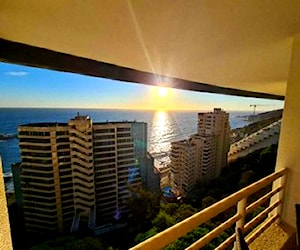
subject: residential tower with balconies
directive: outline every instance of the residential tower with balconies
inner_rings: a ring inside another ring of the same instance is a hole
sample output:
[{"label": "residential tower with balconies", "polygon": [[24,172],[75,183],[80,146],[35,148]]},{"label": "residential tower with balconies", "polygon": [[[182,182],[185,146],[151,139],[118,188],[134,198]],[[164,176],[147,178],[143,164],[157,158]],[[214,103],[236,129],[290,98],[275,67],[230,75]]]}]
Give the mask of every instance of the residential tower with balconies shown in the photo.
[{"label": "residential tower with balconies", "polygon": [[173,142],[171,148],[170,161],[171,159],[170,167],[173,178],[174,186],[183,194],[187,194],[197,182],[206,182],[220,175],[222,168],[227,164],[227,156],[229,148],[229,114],[219,109],[214,109],[214,112],[200,113],[198,115],[198,133],[189,137],[189,139]]},{"label": "residential tower with balconies", "polygon": [[140,122],[115,122],[95,123],[87,116],[78,115],[67,123],[47,123],[31,124],[18,126],[22,162],[20,166],[20,176],[22,199],[26,227],[28,231],[43,232],[63,232],[78,227],[80,221],[86,222],[91,229],[99,225],[105,225],[119,220],[121,216],[127,212],[126,203],[130,195],[129,187],[134,188],[142,185],[142,179],[145,187],[147,188],[146,182],[149,177],[149,158],[147,152],[147,124]]}]

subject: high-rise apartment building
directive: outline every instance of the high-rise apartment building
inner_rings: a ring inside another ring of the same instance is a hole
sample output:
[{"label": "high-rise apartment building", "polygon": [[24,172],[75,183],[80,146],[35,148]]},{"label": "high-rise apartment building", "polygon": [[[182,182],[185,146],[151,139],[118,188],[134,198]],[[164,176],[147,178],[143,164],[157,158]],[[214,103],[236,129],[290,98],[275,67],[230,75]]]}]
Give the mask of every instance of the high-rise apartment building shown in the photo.
[{"label": "high-rise apartment building", "polygon": [[0,232],[0,240],[1,238],[0,245],[0,249],[13,249],[12,242],[10,224],[9,220],[7,204],[7,200],[5,192],[5,185],[2,170],[2,160],[0,155],[0,170],[1,168],[0,175],[0,219],[1,223]]},{"label": "high-rise apartment building", "polygon": [[227,157],[230,146],[229,133],[230,133],[229,114],[219,108],[215,108],[213,112],[198,113],[198,134],[206,139],[206,158],[208,162],[213,162],[214,168],[210,168],[212,172],[207,172],[208,177],[209,179],[214,178],[220,175],[222,169],[227,163]]},{"label": "high-rise apartment building", "polygon": [[170,165],[172,175],[175,187],[183,194],[187,194],[197,182],[206,182],[220,175],[222,168],[227,164],[227,156],[229,148],[229,133],[230,129],[229,124],[229,114],[219,109],[214,109],[214,112],[200,113],[198,115],[198,133],[185,140],[178,141],[171,144]]},{"label": "high-rise apartment building", "polygon": [[[68,123],[48,123],[32,124],[19,126],[19,142],[22,160],[20,174],[22,201],[26,226],[29,231],[55,231],[70,231],[71,227],[78,226],[79,221],[84,221],[91,228],[113,222],[118,221],[122,214],[126,213],[126,203],[130,194],[129,187],[135,187],[144,184],[147,188],[147,181],[153,173],[153,166],[149,166],[149,158],[147,154],[147,124],[139,122],[119,122],[93,123],[89,116],[77,116]],[[152,168],[150,172],[147,168]]]},{"label": "high-rise apartment building", "polygon": [[30,231],[58,231],[63,231],[64,228],[71,226],[73,220],[74,212],[73,183],[71,163],[71,154],[68,127],[66,124],[51,123],[41,123],[29,125],[20,126],[18,130],[19,134],[19,144],[21,152],[21,157],[22,161],[21,166],[20,176],[22,199],[22,203],[26,227]]}]

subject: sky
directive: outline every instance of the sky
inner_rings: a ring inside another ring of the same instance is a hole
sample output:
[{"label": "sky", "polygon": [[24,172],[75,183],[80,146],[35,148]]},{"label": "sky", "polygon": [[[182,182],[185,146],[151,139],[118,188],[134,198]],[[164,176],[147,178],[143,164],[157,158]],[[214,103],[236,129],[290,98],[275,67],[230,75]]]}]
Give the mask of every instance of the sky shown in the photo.
[{"label": "sky", "polygon": [[250,105],[257,104],[256,111],[263,111],[283,108],[284,101],[271,100],[256,98],[250,98],[190,91],[173,89],[168,89],[164,92],[157,87],[133,83],[128,83],[112,80],[50,70],[4,63],[0,63],[0,90],[1,96],[0,103],[0,107],[28,107],[51,108],[88,108],[111,109],[136,109],[159,110],[211,110],[215,107],[221,108],[227,111],[254,111]]}]

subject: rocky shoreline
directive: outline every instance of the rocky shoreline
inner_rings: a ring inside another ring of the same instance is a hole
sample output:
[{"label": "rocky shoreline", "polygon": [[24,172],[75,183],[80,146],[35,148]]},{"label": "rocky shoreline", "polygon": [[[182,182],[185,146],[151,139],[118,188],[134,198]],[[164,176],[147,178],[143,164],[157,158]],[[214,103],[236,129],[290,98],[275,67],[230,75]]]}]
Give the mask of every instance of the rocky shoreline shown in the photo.
[{"label": "rocky shoreline", "polygon": [[0,140],[7,140],[17,138],[17,134],[9,134],[3,133],[5,134],[0,134]]}]

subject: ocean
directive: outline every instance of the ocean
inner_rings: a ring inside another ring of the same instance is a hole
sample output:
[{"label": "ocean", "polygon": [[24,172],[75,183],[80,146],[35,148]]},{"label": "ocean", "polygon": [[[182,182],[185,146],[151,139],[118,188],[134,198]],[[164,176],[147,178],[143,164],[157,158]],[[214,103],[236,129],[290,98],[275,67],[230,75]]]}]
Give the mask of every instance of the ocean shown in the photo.
[{"label": "ocean", "polygon": [[[42,122],[63,122],[67,123],[70,119],[75,117],[78,111],[82,115],[87,115],[91,117],[93,121],[97,122],[116,121],[134,121],[146,122],[148,126],[148,151],[154,155],[160,155],[166,153],[170,150],[170,142],[186,138],[190,135],[197,132],[197,111],[151,111],[129,110],[115,110],[93,109],[73,109],[27,108],[0,108],[0,134],[16,134],[18,125]],[[3,172],[10,173],[11,164],[20,161],[20,154],[18,144],[18,139],[10,139],[8,140],[0,140],[0,154],[2,158]],[[239,112],[230,112],[230,122],[231,128],[243,127],[248,123],[243,116],[251,115],[251,112]]]}]

